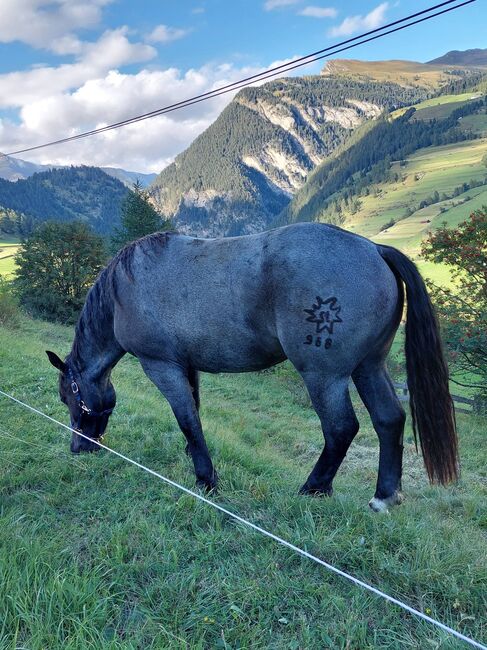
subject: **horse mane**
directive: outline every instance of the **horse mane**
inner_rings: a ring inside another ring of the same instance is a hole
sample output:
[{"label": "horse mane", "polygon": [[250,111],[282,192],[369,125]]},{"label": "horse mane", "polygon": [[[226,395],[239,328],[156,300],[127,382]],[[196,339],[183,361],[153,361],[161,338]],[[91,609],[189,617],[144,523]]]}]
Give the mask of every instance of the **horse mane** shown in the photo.
[{"label": "horse mane", "polygon": [[111,328],[113,323],[113,315],[114,301],[119,302],[119,288],[120,280],[117,271],[120,267],[131,282],[133,278],[133,261],[135,252],[138,247],[144,254],[148,254],[165,245],[169,237],[174,231],[152,233],[128,244],[120,250],[100,273],[88,293],[82,310],[75,328],[75,335],[70,356],[74,360],[81,358],[83,349],[88,339],[95,339],[102,340],[106,336],[107,328]]}]

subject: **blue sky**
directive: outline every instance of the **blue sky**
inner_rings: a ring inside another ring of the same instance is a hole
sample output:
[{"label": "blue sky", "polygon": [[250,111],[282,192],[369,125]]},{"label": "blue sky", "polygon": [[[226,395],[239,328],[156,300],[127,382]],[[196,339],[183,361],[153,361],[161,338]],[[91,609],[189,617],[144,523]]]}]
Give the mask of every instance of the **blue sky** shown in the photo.
[{"label": "blue sky", "polygon": [[[138,0],[0,0],[0,151],[11,150],[89,129],[170,103],[264,69],[269,65],[314,51],[431,5],[435,1],[407,0],[384,2],[365,0],[330,2],[307,0]],[[41,162],[119,165],[139,171],[159,170],[215,119],[231,97],[225,97],[185,111],[74,144],[48,149],[24,157]],[[426,61],[453,49],[486,48],[487,2],[479,0],[471,5],[424,24],[351,50],[340,57],[378,60],[396,58]],[[303,69],[307,74],[319,71],[320,65]]]}]

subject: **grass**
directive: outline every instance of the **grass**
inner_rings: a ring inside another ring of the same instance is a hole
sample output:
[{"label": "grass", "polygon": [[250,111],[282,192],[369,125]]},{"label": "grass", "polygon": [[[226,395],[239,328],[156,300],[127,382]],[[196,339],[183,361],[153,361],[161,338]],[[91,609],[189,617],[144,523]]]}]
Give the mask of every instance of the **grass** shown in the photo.
[{"label": "grass", "polygon": [[[450,226],[454,226],[467,218],[472,211],[487,203],[487,186],[482,186],[471,189],[455,197],[418,209],[420,202],[429,197],[436,191],[450,195],[456,187],[473,179],[484,180],[487,175],[487,169],[482,161],[487,152],[487,138],[441,146],[424,148],[409,157],[406,165],[402,167],[396,162],[392,169],[397,172],[401,178],[397,182],[381,183],[370,187],[370,194],[361,198],[362,206],[356,214],[348,217],[345,227],[372,239],[378,243],[385,243],[399,248],[411,256],[417,258],[421,242],[428,232],[446,222]],[[397,222],[385,231],[380,231],[381,227],[392,219]],[[414,210],[411,216],[405,218],[407,208]]]},{"label": "grass", "polygon": [[444,66],[436,65],[427,65],[420,63],[399,60],[379,61],[342,60],[330,61],[326,67],[332,69],[334,75],[344,75],[349,78],[367,79],[382,82],[393,82],[407,87],[414,86],[422,87],[432,90],[436,90],[440,87],[452,81],[453,77],[445,72]]},{"label": "grass", "polygon": [[[457,641],[220,515],[215,511],[104,452],[88,456],[71,457],[66,437],[54,426],[0,397],[0,442],[3,467],[0,480],[0,648],[58,649],[215,648],[289,649],[328,648],[358,649],[463,648]],[[283,365],[270,372],[235,375],[202,376],[202,418],[209,446],[221,478],[221,490],[212,499],[471,636],[487,643],[484,617],[487,575],[485,550],[486,494],[485,421],[466,415],[458,418],[462,457],[462,480],[448,490],[428,486],[420,458],[414,452],[409,423],[406,430],[404,485],[407,501],[388,516],[376,516],[365,505],[375,487],[378,446],[367,415],[354,397],[362,427],[337,478],[332,499],[301,498],[295,494],[320,453],[322,441],[318,420],[294,371]],[[192,469],[183,451],[183,439],[168,406],[142,372],[136,360],[126,356],[113,372],[119,402],[110,424],[107,444],[190,487],[195,484]],[[0,329],[0,388],[66,422],[64,407],[57,399],[56,372],[48,365],[44,349],[67,353],[72,337],[71,329],[24,318],[16,331]]]},{"label": "grass", "polygon": [[[441,119],[447,117],[451,112],[472,100],[478,99],[483,96],[481,92],[470,92],[458,94],[441,95],[424,100],[413,105],[416,110],[414,115],[414,119]],[[391,113],[392,118],[394,119],[402,115],[407,111],[409,107],[405,107],[396,110]]]},{"label": "grass", "polygon": [[19,240],[13,237],[10,237],[3,235],[0,241],[0,275],[10,279],[13,275],[15,270],[15,263],[14,261],[15,255],[19,247]]},{"label": "grass", "polygon": [[471,115],[466,116],[461,119],[461,125],[463,130],[468,131],[472,131],[485,137],[487,134],[487,116],[486,112],[481,114],[477,114]]}]

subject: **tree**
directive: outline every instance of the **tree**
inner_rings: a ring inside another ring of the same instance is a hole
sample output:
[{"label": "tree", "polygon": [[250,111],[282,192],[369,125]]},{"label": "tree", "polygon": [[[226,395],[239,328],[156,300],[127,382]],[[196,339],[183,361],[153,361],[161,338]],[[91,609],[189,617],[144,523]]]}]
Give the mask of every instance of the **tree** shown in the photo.
[{"label": "tree", "polygon": [[474,388],[479,396],[483,399],[487,398],[487,206],[470,214],[470,219],[461,223],[455,228],[447,228],[446,224],[429,235],[428,239],[422,244],[422,257],[437,263],[443,263],[451,267],[455,288],[444,289],[430,283],[430,289],[439,317],[449,358],[453,381],[463,386]]},{"label": "tree", "polygon": [[88,290],[107,260],[103,239],[94,233],[85,223],[77,221],[65,223],[47,221],[40,226],[23,243],[16,256],[17,271],[14,283],[22,305],[34,315],[53,320],[70,323],[75,321],[83,304]]},{"label": "tree", "polygon": [[170,229],[170,222],[162,220],[161,216],[150,203],[138,179],[133,186],[132,191],[128,193],[121,206],[121,227],[115,230],[112,240],[112,248],[114,252],[126,244],[139,238],[157,231],[166,230]]}]

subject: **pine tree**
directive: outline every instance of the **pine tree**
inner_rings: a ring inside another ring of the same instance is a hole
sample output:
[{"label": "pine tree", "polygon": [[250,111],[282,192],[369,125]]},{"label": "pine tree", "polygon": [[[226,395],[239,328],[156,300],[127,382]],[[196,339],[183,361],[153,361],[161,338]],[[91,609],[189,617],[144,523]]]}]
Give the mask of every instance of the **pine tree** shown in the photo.
[{"label": "pine tree", "polygon": [[128,194],[122,203],[121,210],[121,227],[115,230],[112,240],[112,249],[114,252],[130,242],[157,231],[161,231],[170,229],[171,225],[169,221],[163,220],[159,214],[150,203],[147,196],[142,187],[141,183],[137,180],[134,184],[132,190]]}]

